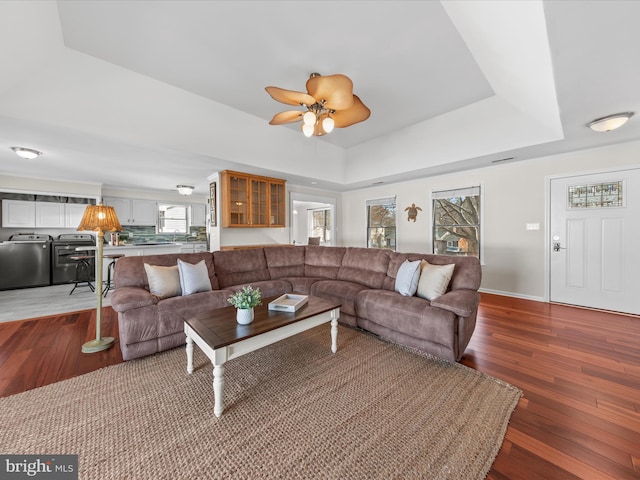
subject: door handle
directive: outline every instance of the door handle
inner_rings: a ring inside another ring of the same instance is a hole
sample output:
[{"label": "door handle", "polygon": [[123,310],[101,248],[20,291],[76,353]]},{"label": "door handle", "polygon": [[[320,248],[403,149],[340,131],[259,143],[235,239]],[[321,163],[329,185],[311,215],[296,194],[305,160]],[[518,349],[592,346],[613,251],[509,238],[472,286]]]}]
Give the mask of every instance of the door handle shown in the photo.
[{"label": "door handle", "polygon": [[557,252],[561,250],[562,249],[566,249],[566,247],[561,247],[561,246],[560,242],[553,242],[553,251]]}]

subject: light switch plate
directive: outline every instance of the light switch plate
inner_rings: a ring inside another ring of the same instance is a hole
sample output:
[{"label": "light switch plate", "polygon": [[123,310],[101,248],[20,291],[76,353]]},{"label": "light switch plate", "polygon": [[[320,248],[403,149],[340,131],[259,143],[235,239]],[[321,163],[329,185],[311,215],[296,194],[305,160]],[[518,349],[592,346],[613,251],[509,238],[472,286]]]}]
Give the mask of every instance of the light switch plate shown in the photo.
[{"label": "light switch plate", "polygon": [[527,223],[526,226],[526,230],[539,230],[540,228],[540,224],[538,223]]}]

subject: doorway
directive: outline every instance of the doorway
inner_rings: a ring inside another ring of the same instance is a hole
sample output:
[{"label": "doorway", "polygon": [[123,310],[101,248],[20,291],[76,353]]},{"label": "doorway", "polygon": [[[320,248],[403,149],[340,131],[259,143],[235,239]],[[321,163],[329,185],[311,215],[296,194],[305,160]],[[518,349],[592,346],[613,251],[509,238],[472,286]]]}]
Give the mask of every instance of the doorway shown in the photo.
[{"label": "doorway", "polygon": [[290,232],[290,243],[297,245],[307,245],[310,237],[320,237],[320,245],[328,246],[332,246],[336,245],[336,215],[335,217],[336,208],[335,199],[331,198],[291,192],[290,199],[290,210],[291,216],[290,223],[291,227]]},{"label": "doorway", "polygon": [[549,243],[550,301],[588,307],[636,314],[640,314],[640,276],[637,269],[640,264],[640,251],[638,246],[640,232],[640,169],[630,169],[594,174],[550,179],[550,216]]}]

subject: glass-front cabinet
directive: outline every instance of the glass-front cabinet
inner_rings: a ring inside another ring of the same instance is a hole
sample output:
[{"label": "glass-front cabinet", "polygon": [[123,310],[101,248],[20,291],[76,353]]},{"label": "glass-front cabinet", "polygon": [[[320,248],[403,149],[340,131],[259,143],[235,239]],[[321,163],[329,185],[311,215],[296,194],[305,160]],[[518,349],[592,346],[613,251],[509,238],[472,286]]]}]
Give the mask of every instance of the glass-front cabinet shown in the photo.
[{"label": "glass-front cabinet", "polygon": [[285,180],[275,179],[267,177],[256,176],[232,171],[223,171],[220,175],[222,190],[221,204],[222,208],[222,227],[285,227]]}]

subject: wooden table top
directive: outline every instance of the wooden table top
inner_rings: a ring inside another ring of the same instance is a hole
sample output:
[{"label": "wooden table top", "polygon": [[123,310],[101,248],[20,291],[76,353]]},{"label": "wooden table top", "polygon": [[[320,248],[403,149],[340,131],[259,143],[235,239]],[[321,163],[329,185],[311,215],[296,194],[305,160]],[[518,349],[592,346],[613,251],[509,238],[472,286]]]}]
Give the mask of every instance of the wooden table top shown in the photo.
[{"label": "wooden table top", "polygon": [[275,300],[278,296],[263,298],[262,304],[254,308],[254,321],[249,325],[239,325],[236,320],[236,308],[232,306],[212,310],[208,312],[199,314],[185,321],[209,346],[215,349],[230,345],[237,342],[281,327],[340,307],[341,303],[335,303],[309,295],[308,303],[295,312],[272,311],[268,309],[268,302]]}]

